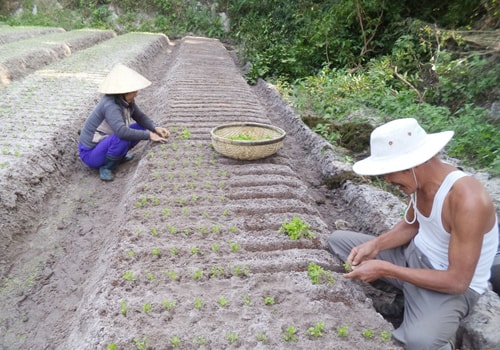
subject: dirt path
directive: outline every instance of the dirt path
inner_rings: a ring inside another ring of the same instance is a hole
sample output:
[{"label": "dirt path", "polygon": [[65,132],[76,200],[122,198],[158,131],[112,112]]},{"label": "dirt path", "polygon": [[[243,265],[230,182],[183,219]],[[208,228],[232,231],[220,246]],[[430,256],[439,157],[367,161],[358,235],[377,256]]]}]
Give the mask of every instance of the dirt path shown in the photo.
[{"label": "dirt path", "polygon": [[[113,183],[101,183],[96,173],[75,162],[73,174],[58,180],[58,187],[47,199],[36,232],[24,234],[2,259],[8,268],[0,296],[2,308],[0,347],[6,349],[102,349],[114,344],[120,349],[170,349],[178,343],[182,349],[264,348],[269,349],[297,348],[386,349],[390,344],[381,338],[382,332],[392,332],[392,326],[376,313],[358,285],[344,280],[339,273],[341,267],[326,249],[325,239],[338,219],[352,221],[340,198],[334,198],[321,184],[321,174],[290,130],[262,105],[244,81],[227,52],[218,41],[198,38],[187,38],[148,61],[146,74],[154,84],[138,96],[138,103],[151,116],[174,131],[170,142],[163,146],[143,143],[137,151],[139,158],[121,166]],[[263,160],[248,162],[231,160],[216,154],[210,146],[209,130],[218,124],[238,120],[272,123],[289,131],[283,149],[276,155]],[[297,215],[310,224],[317,238],[293,241],[278,232],[280,224]],[[310,262],[329,269],[336,282],[331,285],[311,283],[307,271]],[[323,322],[323,336],[311,336],[306,330]],[[341,327],[349,330],[343,337]]]}]

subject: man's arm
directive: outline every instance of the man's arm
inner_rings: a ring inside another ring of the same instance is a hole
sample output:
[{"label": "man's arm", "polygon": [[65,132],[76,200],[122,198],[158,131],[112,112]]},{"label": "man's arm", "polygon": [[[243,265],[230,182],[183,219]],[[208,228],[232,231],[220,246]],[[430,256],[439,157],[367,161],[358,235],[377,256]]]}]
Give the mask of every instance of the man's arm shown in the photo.
[{"label": "man's arm", "polygon": [[353,272],[344,275],[349,278],[357,278],[369,282],[382,277],[394,278],[411,283],[420,287],[450,294],[459,294],[465,292],[470,284],[480,255],[484,234],[492,228],[495,222],[495,212],[491,200],[482,185],[472,178],[468,177],[458,181],[448,195],[443,208],[443,222],[446,229],[450,232],[449,261],[449,266],[447,270],[417,269],[397,266],[385,261],[377,260],[368,260],[353,268]]}]

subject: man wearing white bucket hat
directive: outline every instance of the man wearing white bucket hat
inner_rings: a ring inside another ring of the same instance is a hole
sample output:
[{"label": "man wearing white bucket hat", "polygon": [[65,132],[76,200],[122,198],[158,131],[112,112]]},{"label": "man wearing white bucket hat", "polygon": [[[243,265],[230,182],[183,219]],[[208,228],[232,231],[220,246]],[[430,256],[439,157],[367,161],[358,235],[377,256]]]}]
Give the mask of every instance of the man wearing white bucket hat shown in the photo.
[{"label": "man wearing white bucket hat", "polygon": [[134,102],[138,91],[149,86],[151,82],[140,74],[122,64],[117,64],[109,73],[102,82],[98,91],[105,94],[86,121],[80,133],[79,144],[79,152],[81,160],[88,166],[99,170],[100,178],[104,181],[113,181],[113,172],[121,162],[132,159],[133,155],[126,153],[137,145],[140,140],[150,140],[156,142],[165,142],[169,134],[169,130],[158,126],[145,114],[139,108]]},{"label": "man wearing white bucket hat", "polygon": [[403,219],[390,230],[376,237],[361,233],[346,231],[334,231],[327,241],[333,253],[353,267],[344,277],[370,282],[385,281],[402,291],[404,298],[404,314],[402,323],[392,336],[408,350],[454,349],[453,344],[460,320],[467,315],[479,297],[488,287],[490,271],[498,246],[498,222],[492,200],[480,182],[449,164],[442,162],[436,155],[453,137],[452,131],[427,134],[414,118],[407,118],[392,121],[377,128],[371,134],[371,156],[354,164],[353,170],[360,175],[383,175],[386,181],[397,186],[411,197]]}]

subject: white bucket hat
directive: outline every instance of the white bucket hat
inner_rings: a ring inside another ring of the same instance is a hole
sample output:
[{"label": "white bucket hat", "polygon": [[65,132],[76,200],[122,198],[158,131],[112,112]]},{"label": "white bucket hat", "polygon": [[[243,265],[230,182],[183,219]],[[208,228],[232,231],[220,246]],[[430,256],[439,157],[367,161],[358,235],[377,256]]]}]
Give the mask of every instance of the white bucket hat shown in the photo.
[{"label": "white bucket hat", "polygon": [[370,143],[370,147],[371,155],[367,158],[353,164],[353,171],[361,175],[381,175],[404,170],[409,169],[422,164],[437,154],[450,140],[455,132],[447,131],[431,134],[427,134],[414,118],[406,118],[394,120],[376,128],[371,134]]},{"label": "white bucket hat", "polygon": [[105,94],[122,94],[137,91],[145,88],[152,84],[151,82],[140,74],[122,64],[117,64],[108,74],[101,83],[99,88],[99,92]]}]

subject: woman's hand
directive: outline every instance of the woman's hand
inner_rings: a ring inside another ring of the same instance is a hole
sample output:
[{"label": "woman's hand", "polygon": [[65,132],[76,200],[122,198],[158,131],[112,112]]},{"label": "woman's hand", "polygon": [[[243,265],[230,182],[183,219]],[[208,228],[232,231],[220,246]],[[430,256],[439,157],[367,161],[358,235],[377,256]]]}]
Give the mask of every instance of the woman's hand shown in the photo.
[{"label": "woman's hand", "polygon": [[170,133],[168,129],[161,127],[155,127],[155,132],[163,138],[168,138],[170,135]]},{"label": "woman's hand", "polygon": [[155,142],[166,143],[167,141],[167,139],[162,137],[158,134],[153,132],[150,132],[150,140]]}]

